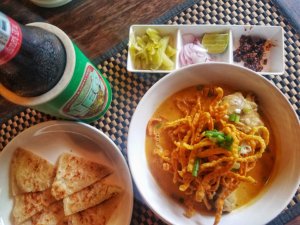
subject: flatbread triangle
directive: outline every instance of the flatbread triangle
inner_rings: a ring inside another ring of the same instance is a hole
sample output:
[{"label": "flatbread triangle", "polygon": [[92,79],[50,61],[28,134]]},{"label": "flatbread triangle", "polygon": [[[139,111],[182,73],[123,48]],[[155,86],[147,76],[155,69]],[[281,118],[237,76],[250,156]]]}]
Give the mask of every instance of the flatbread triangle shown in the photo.
[{"label": "flatbread triangle", "polygon": [[62,201],[57,201],[48,207],[48,208],[41,212],[35,215],[31,218],[31,225],[57,225],[64,224],[64,219],[65,217],[63,209],[63,205]]},{"label": "flatbread triangle", "polygon": [[[85,210],[71,215],[66,218],[68,224],[77,225],[106,225],[112,218],[113,220],[112,215],[118,206],[120,202],[121,195],[117,195],[107,200],[102,203],[95,206],[87,209]],[[112,220],[112,224],[114,224]]]},{"label": "flatbread triangle", "polygon": [[15,224],[20,224],[22,223],[34,215],[40,212],[50,205],[52,203],[56,201],[52,195],[50,189],[40,192],[35,192],[27,193],[15,196],[14,206],[13,209],[12,214]]},{"label": "flatbread triangle", "polygon": [[12,160],[11,167],[11,187],[13,196],[24,193],[34,192],[38,192],[43,191],[51,187],[55,174],[55,167],[51,163],[30,151],[20,148],[18,148],[14,153]]},{"label": "flatbread triangle", "polygon": [[73,194],[63,199],[64,211],[66,216],[79,212],[99,204],[108,199],[120,193],[123,190],[118,186],[110,184],[107,184],[100,180],[92,185],[85,188],[80,191]]},{"label": "flatbread triangle", "polygon": [[59,200],[74,193],[79,191],[112,173],[112,170],[106,166],[93,162],[81,157],[68,153],[63,153],[59,158],[58,162],[56,175],[52,187],[51,192],[54,197]]}]

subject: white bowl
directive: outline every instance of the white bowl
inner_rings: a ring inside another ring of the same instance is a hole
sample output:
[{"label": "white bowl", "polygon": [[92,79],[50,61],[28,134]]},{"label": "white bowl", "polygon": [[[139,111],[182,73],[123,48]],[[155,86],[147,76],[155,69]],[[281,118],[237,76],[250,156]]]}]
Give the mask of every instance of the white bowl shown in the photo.
[{"label": "white bowl", "polygon": [[145,151],[145,139],[147,122],[160,104],[168,97],[178,91],[190,86],[201,84],[216,84],[233,87],[237,90],[253,91],[258,98],[260,107],[266,115],[270,121],[274,134],[275,144],[278,148],[278,154],[276,158],[274,173],[268,188],[252,203],[239,208],[228,214],[222,216],[220,224],[241,225],[256,225],[265,224],[277,216],[288,204],[294,195],[300,183],[300,138],[299,120],[294,110],[282,93],[273,84],[263,77],[256,73],[248,69],[241,67],[224,63],[204,63],[183,68],[173,72],[163,78],[153,85],[144,96],[138,105],[132,118],[130,125],[128,139],[128,154],[129,164],[134,181],[143,198],[150,208],[163,220],[168,223],[173,224],[185,225],[192,224],[202,225],[213,224],[214,217],[212,216],[198,214],[189,219],[184,216],[184,208],[179,204],[166,195],[156,182],[149,169]]}]

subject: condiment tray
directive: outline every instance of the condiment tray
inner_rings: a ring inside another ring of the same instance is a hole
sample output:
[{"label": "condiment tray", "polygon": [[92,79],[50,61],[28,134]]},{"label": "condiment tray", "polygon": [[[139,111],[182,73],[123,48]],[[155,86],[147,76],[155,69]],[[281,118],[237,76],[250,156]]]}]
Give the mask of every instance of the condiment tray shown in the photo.
[{"label": "condiment tray", "polygon": [[264,53],[265,57],[263,64],[263,69],[257,73],[264,75],[280,75],[284,73],[284,29],[280,26],[247,25],[131,25],[129,32],[129,44],[134,37],[141,36],[146,32],[147,28],[152,28],[158,30],[161,36],[169,35],[170,39],[170,45],[176,49],[176,54],[172,59],[174,63],[174,69],[170,70],[162,70],[140,69],[135,67],[130,51],[128,51],[127,66],[127,70],[131,72],[144,73],[168,73],[179,68],[183,67],[180,62],[179,57],[180,52],[185,44],[183,38],[184,35],[191,34],[201,40],[204,34],[209,33],[228,33],[229,37],[228,45],[225,51],[220,54],[209,54],[211,57],[211,61],[222,62],[244,66],[244,62],[234,62],[234,52],[240,45],[240,39],[242,35],[266,39],[270,44],[270,50]]}]

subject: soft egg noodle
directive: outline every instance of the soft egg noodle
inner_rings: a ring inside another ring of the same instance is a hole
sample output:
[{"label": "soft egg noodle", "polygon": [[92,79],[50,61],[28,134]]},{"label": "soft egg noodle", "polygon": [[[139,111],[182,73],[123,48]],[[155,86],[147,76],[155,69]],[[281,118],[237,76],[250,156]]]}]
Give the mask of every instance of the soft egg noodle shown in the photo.
[{"label": "soft egg noodle", "polygon": [[[247,127],[247,129],[241,129],[245,125],[237,121],[234,122],[229,120],[227,110],[228,104],[221,104],[224,93],[222,88],[218,87],[210,87],[206,86],[201,89],[195,98],[178,98],[176,102],[176,107],[181,111],[184,116],[176,120],[168,121],[163,118],[153,118],[149,121],[147,129],[147,135],[154,137],[155,146],[154,153],[162,159],[162,166],[164,170],[170,172],[173,177],[173,181],[178,187],[180,191],[191,197],[183,203],[187,206],[186,216],[191,217],[195,212],[195,203],[203,203],[208,210],[215,209],[215,225],[219,223],[223,210],[225,199],[235,190],[236,190],[241,182],[246,182],[255,183],[256,181],[251,177],[246,175],[250,170],[254,168],[256,161],[261,158],[269,142],[269,131],[265,126]],[[246,147],[248,151],[244,152],[241,149]]]}]

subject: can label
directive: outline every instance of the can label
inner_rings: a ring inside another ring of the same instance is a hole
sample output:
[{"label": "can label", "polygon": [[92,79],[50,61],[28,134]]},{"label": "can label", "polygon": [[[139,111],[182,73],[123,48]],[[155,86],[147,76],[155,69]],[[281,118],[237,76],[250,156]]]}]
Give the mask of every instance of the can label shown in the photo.
[{"label": "can label", "polygon": [[16,22],[12,19],[6,16],[2,13],[0,11],[0,65],[2,65],[11,60],[17,54],[20,49],[22,42],[22,34],[21,29],[17,22]]},{"label": "can label", "polygon": [[88,62],[86,65],[82,79],[75,93],[66,104],[62,107],[61,112],[63,115],[81,119],[86,118],[94,117],[102,111],[105,106],[104,102],[107,102],[108,91],[104,84],[105,84],[104,80],[96,69]]},{"label": "can label", "polygon": [[84,121],[85,122],[92,122],[104,115],[108,109],[112,100],[112,91],[108,80],[97,69],[74,43],[73,43],[75,58],[70,59],[75,61],[75,66],[74,71],[66,74],[72,78],[65,88],[54,99],[32,107],[40,111],[56,116],[60,118]]}]

